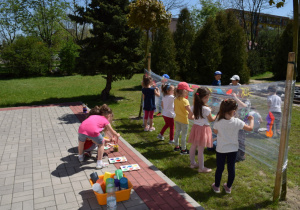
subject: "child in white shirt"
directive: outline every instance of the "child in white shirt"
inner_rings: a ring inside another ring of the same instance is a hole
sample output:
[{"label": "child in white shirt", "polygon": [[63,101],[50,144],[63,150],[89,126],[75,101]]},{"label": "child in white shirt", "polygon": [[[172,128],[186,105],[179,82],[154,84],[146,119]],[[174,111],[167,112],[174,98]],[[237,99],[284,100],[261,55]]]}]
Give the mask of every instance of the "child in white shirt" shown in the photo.
[{"label": "child in white shirt", "polygon": [[226,99],[221,102],[220,109],[218,115],[218,120],[214,124],[213,130],[217,135],[217,143],[216,154],[217,168],[215,174],[215,183],[212,184],[212,188],[216,193],[220,193],[220,184],[225,165],[225,161],[227,158],[227,164],[228,176],[227,183],[224,183],[223,187],[224,187],[226,193],[231,193],[231,187],[233,183],[235,176],[235,164],[236,160],[237,152],[239,148],[238,135],[240,129],[243,129],[247,131],[252,131],[254,123],[253,116],[249,116],[248,119],[251,125],[246,125],[244,121],[234,117],[238,107],[238,103],[233,99]]}]

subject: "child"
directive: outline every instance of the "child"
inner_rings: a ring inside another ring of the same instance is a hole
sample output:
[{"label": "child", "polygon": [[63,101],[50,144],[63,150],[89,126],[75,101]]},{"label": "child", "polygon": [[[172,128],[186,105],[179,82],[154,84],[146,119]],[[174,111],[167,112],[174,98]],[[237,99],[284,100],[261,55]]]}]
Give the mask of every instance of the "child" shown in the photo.
[{"label": "child", "polygon": [[157,87],[159,88],[160,94],[160,97],[156,97],[156,106],[158,109],[158,114],[157,112],[156,116],[161,116],[161,112],[163,108],[162,107],[162,99],[163,95],[162,97],[163,94],[161,94],[163,91],[162,92],[162,87],[165,83],[166,85],[167,80],[170,78],[169,75],[165,74],[164,73],[161,79],[161,81],[156,83]]},{"label": "child", "polygon": [[[155,129],[152,124],[153,124],[153,118],[154,110],[156,109],[155,104],[155,96],[160,96],[159,89],[157,88],[151,87],[152,85],[152,79],[150,76],[146,76],[145,78],[144,76],[143,83],[144,87],[143,87],[142,91],[144,98],[144,107],[143,109],[145,110],[144,121],[144,131],[154,131]],[[149,127],[146,122],[148,122],[147,121],[149,117]]]},{"label": "child", "polygon": [[163,135],[167,128],[170,128],[170,138],[169,143],[172,144],[174,143],[174,119],[175,115],[174,108],[174,86],[169,84],[166,84],[162,85],[162,90],[163,94],[162,103],[163,112],[162,113],[165,123],[165,124],[161,131],[158,135],[157,138],[161,140],[165,140],[164,139]]},{"label": "child", "polygon": [[[176,115],[174,120],[175,122],[175,128],[176,128],[174,140],[175,146],[174,151],[181,151],[180,154],[184,155],[188,154],[188,151],[186,147],[186,140],[189,122],[188,120],[188,116],[191,112],[189,101],[185,98],[188,97],[188,91],[193,92],[193,91],[186,82],[180,82],[177,87],[176,92],[176,97],[174,101],[174,107],[175,113]],[[181,133],[181,149],[179,146],[179,137]]]},{"label": "child", "polygon": [[220,81],[222,73],[221,71],[215,71],[214,75],[215,79],[212,84],[212,86],[221,86],[221,79]]},{"label": "child", "polygon": [[247,131],[252,131],[254,122],[253,121],[253,116],[249,116],[248,119],[250,121],[250,125],[246,125],[243,121],[237,118],[233,117],[236,112],[238,107],[238,103],[233,99],[226,99],[221,102],[219,113],[217,114],[218,120],[214,124],[213,130],[217,135],[217,142],[216,155],[217,167],[215,175],[215,183],[212,184],[212,188],[216,193],[220,193],[220,184],[224,169],[226,157],[227,159],[227,163],[228,179],[226,184],[225,182],[223,186],[226,193],[231,193],[231,187],[233,183],[235,176],[235,164],[237,153],[239,147],[238,138],[238,133],[241,128]]},{"label": "child", "polygon": [[[213,147],[212,140],[212,132],[209,123],[210,122],[214,121],[216,117],[212,117],[211,113],[211,109],[206,105],[209,100],[210,92],[208,88],[204,87],[199,87],[194,95],[194,104],[192,108],[192,112],[188,115],[190,119],[194,118],[194,123],[192,127],[188,142],[192,143],[189,154],[191,163],[190,168],[198,168],[199,166],[198,173],[207,173],[212,171],[211,169],[204,167],[204,157],[203,153],[205,147]],[[196,147],[198,148],[198,165],[195,161],[195,157]]]},{"label": "child", "polygon": [[80,162],[83,162],[84,158],[83,154],[84,146],[85,142],[87,138],[91,139],[94,143],[98,145],[98,155],[96,169],[102,169],[104,166],[102,159],[104,151],[104,146],[103,137],[100,133],[104,130],[102,129],[106,129],[110,132],[115,136],[119,137],[121,135],[120,134],[113,130],[109,121],[111,120],[112,116],[112,110],[105,104],[104,103],[101,107],[95,106],[89,113],[89,115],[87,119],[82,122],[79,128],[78,133],[79,144],[78,147],[79,156],[78,157]]},{"label": "child", "polygon": [[240,79],[241,78],[237,75],[233,75],[231,79],[229,80],[233,81],[228,85],[235,86],[239,86],[242,84],[239,83]]},{"label": "child", "polygon": [[[249,114],[251,107],[251,101],[246,98],[245,98],[246,89],[242,90],[243,89],[239,89],[237,90],[238,96],[234,93],[232,94],[234,98],[238,104],[237,117],[243,120],[244,120],[247,115]],[[237,162],[246,160],[245,159],[245,137],[246,135],[244,130],[242,128],[239,132],[238,137],[239,144],[239,148],[237,156]],[[241,100],[237,97],[239,96],[241,99]],[[244,91],[245,93],[243,93]]]},{"label": "child", "polygon": [[277,136],[280,136],[280,130],[281,110],[281,103],[282,103],[281,99],[277,94],[276,96],[276,91],[277,91],[275,86],[270,86],[268,87],[269,95],[267,99],[267,100],[269,111],[270,112],[272,113],[275,119],[274,120],[274,124],[273,129],[274,131],[276,126],[276,132]]},{"label": "child", "polygon": [[247,124],[248,122],[248,116],[253,116],[254,118],[254,124],[253,131],[257,133],[260,127],[260,125],[263,121],[261,116],[258,111],[255,110],[254,107],[251,107],[251,111],[246,116],[244,120]]}]

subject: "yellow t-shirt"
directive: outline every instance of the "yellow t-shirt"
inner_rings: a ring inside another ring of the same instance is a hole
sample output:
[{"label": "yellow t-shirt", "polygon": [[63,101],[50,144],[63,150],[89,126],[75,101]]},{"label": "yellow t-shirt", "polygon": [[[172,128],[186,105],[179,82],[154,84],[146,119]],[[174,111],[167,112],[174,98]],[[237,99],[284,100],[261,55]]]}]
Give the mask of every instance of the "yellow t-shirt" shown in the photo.
[{"label": "yellow t-shirt", "polygon": [[176,116],[175,116],[174,120],[184,124],[189,124],[188,117],[188,112],[185,107],[190,105],[188,100],[187,99],[182,97],[177,97],[179,98],[175,98],[174,103],[174,108]]}]

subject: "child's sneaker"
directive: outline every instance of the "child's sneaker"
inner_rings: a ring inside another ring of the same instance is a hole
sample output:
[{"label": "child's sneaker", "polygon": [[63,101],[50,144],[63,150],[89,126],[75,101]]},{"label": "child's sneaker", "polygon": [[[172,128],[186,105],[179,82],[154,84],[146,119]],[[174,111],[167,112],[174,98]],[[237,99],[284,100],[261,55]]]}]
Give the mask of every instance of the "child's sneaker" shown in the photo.
[{"label": "child's sneaker", "polygon": [[160,134],[158,134],[157,138],[163,141],[164,139],[164,137]]},{"label": "child's sneaker", "polygon": [[161,116],[161,112],[160,112],[155,116]]},{"label": "child's sneaker", "polygon": [[149,131],[149,126],[147,126],[144,128],[144,132],[145,130],[146,132]]},{"label": "child's sneaker", "polygon": [[179,147],[175,147],[174,149],[175,153],[176,151],[180,151],[181,149],[181,147],[177,146]]},{"label": "child's sneaker", "polygon": [[220,187],[216,187],[214,182],[212,185],[213,192],[214,191],[216,193],[220,193]]},{"label": "child's sneaker", "polygon": [[203,169],[198,169],[198,172],[201,173],[209,173],[213,170],[212,169],[204,167]]},{"label": "child's sneaker", "polygon": [[181,150],[180,154],[183,155],[188,155],[189,153],[190,152],[186,149],[187,150]]},{"label": "child's sneaker", "polygon": [[194,163],[190,165],[190,168],[195,169],[193,168],[198,168],[200,166],[196,163]]},{"label": "child's sneaker", "polygon": [[169,140],[169,144],[175,144],[175,141],[173,140]]},{"label": "child's sneaker", "polygon": [[223,187],[226,193],[230,194],[231,192],[231,188],[229,188],[227,187],[227,183],[224,183]]},{"label": "child's sneaker", "polygon": [[104,163],[100,163],[98,164],[97,162],[96,169],[101,169],[105,167],[106,167]]},{"label": "child's sneaker", "polygon": [[150,128],[149,129],[150,133],[151,132],[155,130],[155,129],[156,128],[152,127]]},{"label": "child's sneaker", "polygon": [[78,156],[78,158],[79,162],[83,162],[84,160],[84,155],[80,156]]}]

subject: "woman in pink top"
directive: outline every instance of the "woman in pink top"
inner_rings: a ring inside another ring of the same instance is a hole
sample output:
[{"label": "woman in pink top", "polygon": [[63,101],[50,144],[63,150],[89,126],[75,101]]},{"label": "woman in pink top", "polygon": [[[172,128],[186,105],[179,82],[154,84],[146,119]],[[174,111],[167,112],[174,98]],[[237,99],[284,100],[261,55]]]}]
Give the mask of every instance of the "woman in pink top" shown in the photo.
[{"label": "woman in pink top", "polygon": [[101,133],[104,129],[111,133],[114,137],[115,136],[119,137],[121,135],[115,131],[111,126],[110,122],[112,119],[112,110],[105,104],[104,104],[100,107],[96,106],[92,109],[90,110],[88,118],[82,122],[79,128],[78,133],[79,144],[78,147],[79,156],[78,157],[80,162],[83,162],[84,158],[83,153],[84,148],[84,144],[87,138],[91,139],[94,143],[98,145],[98,157],[97,162],[96,169],[102,169],[104,165],[103,164],[102,159],[104,151],[103,137]]}]

